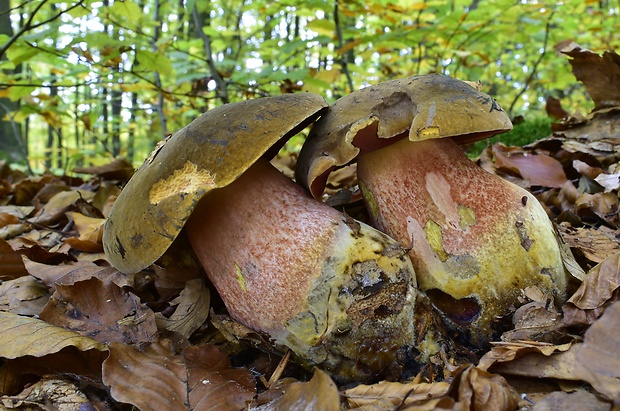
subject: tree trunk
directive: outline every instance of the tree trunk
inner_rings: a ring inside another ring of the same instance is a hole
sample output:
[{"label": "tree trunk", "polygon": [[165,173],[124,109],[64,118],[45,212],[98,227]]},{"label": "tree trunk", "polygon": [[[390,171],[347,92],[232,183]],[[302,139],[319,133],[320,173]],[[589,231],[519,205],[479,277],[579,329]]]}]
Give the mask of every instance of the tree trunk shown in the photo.
[{"label": "tree trunk", "polygon": [[[5,96],[0,99],[0,159],[5,158],[10,162],[27,162],[27,150],[22,139],[21,125],[15,122],[13,118],[13,113],[19,109],[20,105],[19,101],[12,101]],[[6,35],[10,37],[13,35],[10,18],[10,0],[0,0],[0,35]],[[14,72],[4,69],[5,74],[9,75]],[[4,55],[0,59],[4,61]],[[14,70],[19,72],[19,69]]]}]

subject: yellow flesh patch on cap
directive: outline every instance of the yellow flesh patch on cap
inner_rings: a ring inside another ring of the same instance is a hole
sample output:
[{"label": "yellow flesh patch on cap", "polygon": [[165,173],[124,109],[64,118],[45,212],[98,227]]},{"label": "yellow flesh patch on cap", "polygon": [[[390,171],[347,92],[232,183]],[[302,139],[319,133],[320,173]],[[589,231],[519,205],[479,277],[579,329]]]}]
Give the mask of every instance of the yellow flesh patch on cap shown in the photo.
[{"label": "yellow flesh patch on cap", "polygon": [[156,205],[165,199],[175,195],[193,193],[201,190],[205,190],[215,187],[215,183],[212,175],[206,170],[198,170],[198,167],[188,160],[182,169],[178,169],[169,177],[163,180],[156,182],[149,191],[149,200],[151,204]]}]

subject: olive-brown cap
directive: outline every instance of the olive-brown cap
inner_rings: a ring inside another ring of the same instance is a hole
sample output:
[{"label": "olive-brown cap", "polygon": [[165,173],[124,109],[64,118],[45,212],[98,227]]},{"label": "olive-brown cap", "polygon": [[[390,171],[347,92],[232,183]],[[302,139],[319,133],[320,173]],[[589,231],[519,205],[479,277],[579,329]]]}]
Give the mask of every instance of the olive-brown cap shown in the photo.
[{"label": "olive-brown cap", "polygon": [[[356,91],[336,101],[313,127],[309,137],[302,149],[297,163],[296,180],[310,190],[314,197],[321,197],[329,172],[352,162],[360,152],[363,143],[368,147],[368,142],[355,141],[357,136],[373,134],[371,138],[388,139],[408,133],[408,139],[414,142],[428,139],[450,137],[461,143],[477,141],[511,129],[513,123],[495,100],[465,82],[443,75],[430,74],[385,82]],[[383,140],[369,144],[378,147],[391,144]]]},{"label": "olive-brown cap", "polygon": [[309,93],[297,93],[251,100],[224,105],[210,110],[173,135],[153,151],[127,184],[114,204],[105,225],[103,240],[105,253],[109,261],[122,272],[129,274],[137,272],[153,263],[165,253],[182,229],[201,197],[212,190],[226,186],[234,181],[277,143],[285,141],[316,120],[328,104],[322,97]]}]

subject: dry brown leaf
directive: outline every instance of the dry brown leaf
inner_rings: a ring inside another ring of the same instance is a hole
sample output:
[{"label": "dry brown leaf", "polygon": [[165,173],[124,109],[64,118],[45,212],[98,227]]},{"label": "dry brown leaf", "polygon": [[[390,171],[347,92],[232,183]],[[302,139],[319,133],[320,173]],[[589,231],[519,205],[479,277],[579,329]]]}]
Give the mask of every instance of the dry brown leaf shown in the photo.
[{"label": "dry brown leaf", "polygon": [[500,144],[495,144],[492,148],[495,159],[495,165],[498,170],[508,172],[518,173],[523,179],[528,180],[531,185],[550,187],[560,187],[568,181],[560,162],[552,157],[542,154],[535,154],[524,152],[521,150],[515,152],[517,149],[504,146]]},{"label": "dry brown leaf", "polygon": [[585,334],[584,341],[579,347],[576,357],[576,367],[578,375],[593,386],[596,390],[614,401],[616,405],[620,407],[620,303],[616,302],[605,310],[602,316],[589,327]]},{"label": "dry brown leaf", "polygon": [[14,251],[10,245],[4,240],[0,238],[0,266],[2,269],[0,273],[0,279],[5,281],[11,279],[23,276],[28,274],[25,267],[20,254]]},{"label": "dry brown leaf", "polygon": [[75,411],[85,409],[88,403],[90,402],[86,395],[79,390],[76,385],[66,380],[45,378],[26,387],[21,393],[11,396],[3,395],[0,399],[4,411],[13,409],[24,410],[24,407],[33,407],[30,409],[51,409],[59,411]]},{"label": "dry brown leaf", "polygon": [[571,347],[571,343],[556,345],[542,342],[530,341],[513,341],[511,342],[495,342],[493,348],[482,356],[477,367],[482,370],[487,370],[497,363],[502,363],[511,362],[520,357],[530,354],[539,354],[543,356],[549,356],[557,352],[562,352],[566,351]]},{"label": "dry brown leaf", "polygon": [[87,280],[75,282],[71,284],[56,283],[56,290],[49,302],[41,313],[40,318],[50,323],[79,333],[83,335],[88,335],[103,343],[108,343],[113,341],[135,344],[152,342],[156,340],[157,328],[153,311],[141,303],[138,297],[122,289],[112,282],[104,282],[97,278],[92,278]]},{"label": "dry brown leaf", "polygon": [[251,409],[258,411],[310,410],[333,411],[340,411],[340,406],[339,393],[336,385],[326,373],[315,367],[314,376],[307,382],[301,382],[291,383],[286,389],[283,395],[268,403]]},{"label": "dry brown leaf", "polygon": [[555,411],[559,410],[566,411],[582,411],[586,410],[591,411],[610,411],[610,404],[602,401],[593,394],[583,389],[579,389],[574,392],[567,393],[567,392],[558,391],[547,395],[533,406],[532,411]]},{"label": "dry brown leaf", "polygon": [[31,276],[25,276],[9,281],[4,281],[0,286],[0,310],[22,315],[35,316],[39,315],[49,298],[48,288],[38,280]]},{"label": "dry brown leaf", "polygon": [[80,199],[91,200],[94,196],[94,192],[83,190],[78,190],[74,191],[64,191],[56,194],[44,205],[40,212],[27,221],[41,225],[50,225],[64,217],[65,212]]},{"label": "dry brown leaf", "polygon": [[617,194],[609,192],[591,194],[583,193],[576,200],[574,205],[576,214],[580,216],[582,219],[589,218],[599,218],[616,229],[620,225],[620,215],[618,212],[620,208],[620,204]]},{"label": "dry brown leaf", "polygon": [[151,344],[142,351],[119,343],[111,343],[110,348],[110,355],[103,364],[103,381],[111,390],[112,396],[118,401],[134,405],[142,411],[216,410],[220,411],[233,410],[242,410],[255,394],[255,379],[248,370],[231,368],[228,356],[211,345],[187,348],[182,355],[175,355],[159,344]]},{"label": "dry brown leaf", "polygon": [[598,228],[582,227],[573,227],[567,223],[561,223],[559,227],[562,237],[571,248],[580,252],[587,259],[595,263],[599,263],[616,253],[620,253],[620,240],[616,237],[617,231],[604,226]]},{"label": "dry brown leaf", "polygon": [[418,402],[441,397],[446,394],[450,385],[446,382],[426,383],[405,383],[382,381],[373,385],[359,385],[355,387],[344,391],[343,396],[351,409],[360,408],[369,409],[388,409],[404,405],[408,405]]},{"label": "dry brown leaf", "polygon": [[87,167],[77,167],[72,170],[76,173],[89,174],[96,175],[104,179],[113,180],[117,180],[126,182],[130,179],[134,172],[133,165],[123,158],[116,158],[110,162],[101,166]]},{"label": "dry brown leaf", "polygon": [[103,236],[103,228],[106,220],[103,218],[97,218],[89,217],[77,212],[68,212],[67,214],[74,223],[75,227],[78,231],[80,240],[88,240],[100,244]]},{"label": "dry brown leaf", "polygon": [[579,288],[567,302],[563,307],[565,325],[578,325],[591,324],[602,314],[606,307],[610,305],[617,300],[618,290],[620,287],[620,252],[606,259],[589,271],[582,284]]},{"label": "dry brown leaf", "polygon": [[588,93],[595,104],[595,111],[608,107],[620,106],[620,82],[616,79],[620,78],[620,56],[613,51],[605,51],[602,56],[582,47],[572,41],[569,45],[565,45],[558,51],[573,58],[568,61],[572,67],[572,71],[577,79],[584,84]]},{"label": "dry brown leaf", "polygon": [[210,304],[210,295],[209,290],[202,279],[194,279],[188,281],[179,296],[170,302],[170,305],[176,309],[173,314],[167,317],[160,313],[156,313],[156,322],[158,327],[177,332],[188,338],[205,322],[209,314]]},{"label": "dry brown leaf", "polygon": [[484,411],[488,410],[503,411],[512,411],[516,409],[519,399],[517,392],[508,383],[502,376],[496,374],[492,374],[475,367],[469,366],[456,376],[451,384],[448,395],[457,401],[455,409],[462,411]]},{"label": "dry brown leaf", "polygon": [[539,342],[544,342],[553,343],[564,337],[562,317],[553,305],[553,298],[550,297],[540,296],[544,299],[536,299],[518,308],[513,315],[513,319],[514,329],[505,332],[501,337],[502,341],[516,341],[533,340]]},{"label": "dry brown leaf", "polygon": [[0,311],[0,330],[4,330],[0,335],[0,357],[11,359],[27,356],[40,357],[57,352],[67,347],[74,347],[81,351],[93,350],[106,351],[107,349],[104,345],[89,337],[82,336],[72,331],[49,324],[41,320]]},{"label": "dry brown leaf", "polygon": [[56,288],[56,282],[62,278],[62,283],[68,285],[78,281],[87,280],[94,277],[106,282],[109,281],[113,282],[120,287],[129,286],[133,286],[134,280],[137,275],[129,276],[121,273],[113,267],[102,267],[91,262],[77,262],[66,264],[53,265],[40,263],[24,258],[24,263],[29,274],[39,279],[52,289]]}]

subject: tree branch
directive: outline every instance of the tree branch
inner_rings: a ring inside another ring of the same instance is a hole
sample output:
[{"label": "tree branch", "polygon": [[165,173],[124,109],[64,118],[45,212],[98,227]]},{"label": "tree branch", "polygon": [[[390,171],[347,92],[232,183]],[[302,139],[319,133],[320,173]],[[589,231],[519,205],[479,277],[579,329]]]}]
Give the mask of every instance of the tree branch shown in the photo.
[{"label": "tree branch", "polygon": [[31,24],[35,16],[42,7],[46,4],[48,0],[44,0],[35,8],[24,25],[2,46],[0,48],[0,59],[2,59],[4,55],[11,45],[15,43],[19,37],[20,37],[26,32],[32,30],[41,26],[49,23],[59,18],[63,14],[73,9],[83,5],[84,0],[81,0],[67,9],[44,21],[40,22],[36,24]]}]

